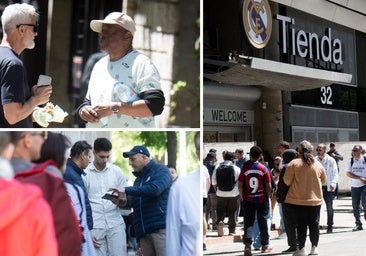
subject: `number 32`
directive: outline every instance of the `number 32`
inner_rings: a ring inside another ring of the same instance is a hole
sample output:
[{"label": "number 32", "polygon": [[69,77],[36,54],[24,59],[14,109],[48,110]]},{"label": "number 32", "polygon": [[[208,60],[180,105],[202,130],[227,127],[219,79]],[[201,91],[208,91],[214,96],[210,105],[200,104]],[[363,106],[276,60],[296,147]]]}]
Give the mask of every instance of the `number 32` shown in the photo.
[{"label": "number 32", "polygon": [[320,96],[321,102],[322,104],[331,105],[333,104],[331,99],[332,97],[332,88],[328,86],[326,87],[322,87],[320,88],[321,92],[321,98]]}]

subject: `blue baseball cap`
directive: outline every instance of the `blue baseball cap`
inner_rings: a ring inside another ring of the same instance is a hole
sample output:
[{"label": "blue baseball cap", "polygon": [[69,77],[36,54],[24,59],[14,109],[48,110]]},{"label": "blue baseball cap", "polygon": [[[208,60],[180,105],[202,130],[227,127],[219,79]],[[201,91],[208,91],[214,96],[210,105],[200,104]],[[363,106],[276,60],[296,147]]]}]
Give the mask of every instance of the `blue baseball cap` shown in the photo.
[{"label": "blue baseball cap", "polygon": [[123,157],[126,158],[127,158],[138,153],[140,153],[146,155],[148,157],[150,157],[150,154],[146,147],[141,145],[138,145],[134,146],[131,150],[127,152],[123,152]]}]

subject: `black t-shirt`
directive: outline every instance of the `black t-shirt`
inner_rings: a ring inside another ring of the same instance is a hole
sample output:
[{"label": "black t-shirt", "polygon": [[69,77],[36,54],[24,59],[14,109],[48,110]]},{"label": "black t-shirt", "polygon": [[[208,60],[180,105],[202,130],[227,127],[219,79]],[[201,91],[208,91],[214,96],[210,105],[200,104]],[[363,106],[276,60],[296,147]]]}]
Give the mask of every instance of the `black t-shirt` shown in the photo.
[{"label": "black t-shirt", "polygon": [[18,55],[9,48],[0,46],[0,84],[1,88],[0,95],[1,93],[0,116],[0,128],[32,128],[33,126],[31,115],[24,119],[13,125],[10,125],[5,118],[4,114],[3,105],[14,102],[19,103],[24,103],[31,97],[31,92],[27,81],[27,77],[26,70],[23,64]]}]

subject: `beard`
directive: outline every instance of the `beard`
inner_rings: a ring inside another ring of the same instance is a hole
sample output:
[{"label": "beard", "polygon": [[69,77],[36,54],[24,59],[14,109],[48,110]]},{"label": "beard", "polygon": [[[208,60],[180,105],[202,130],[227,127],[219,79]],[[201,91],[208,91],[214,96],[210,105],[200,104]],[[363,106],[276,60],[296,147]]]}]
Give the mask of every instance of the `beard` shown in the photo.
[{"label": "beard", "polygon": [[32,42],[29,43],[27,47],[27,49],[33,49],[35,47],[35,43],[33,39]]}]

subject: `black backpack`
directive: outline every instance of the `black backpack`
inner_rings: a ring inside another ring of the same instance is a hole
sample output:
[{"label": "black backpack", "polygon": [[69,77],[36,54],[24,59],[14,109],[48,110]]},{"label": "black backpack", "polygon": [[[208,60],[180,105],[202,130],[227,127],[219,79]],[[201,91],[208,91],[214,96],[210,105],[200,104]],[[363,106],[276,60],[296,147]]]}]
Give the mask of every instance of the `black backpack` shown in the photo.
[{"label": "black backpack", "polygon": [[228,165],[220,164],[216,171],[216,175],[217,185],[220,191],[230,191],[234,189],[236,183],[235,180],[235,173],[234,168],[232,165]]}]

